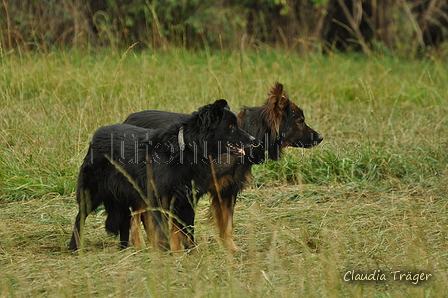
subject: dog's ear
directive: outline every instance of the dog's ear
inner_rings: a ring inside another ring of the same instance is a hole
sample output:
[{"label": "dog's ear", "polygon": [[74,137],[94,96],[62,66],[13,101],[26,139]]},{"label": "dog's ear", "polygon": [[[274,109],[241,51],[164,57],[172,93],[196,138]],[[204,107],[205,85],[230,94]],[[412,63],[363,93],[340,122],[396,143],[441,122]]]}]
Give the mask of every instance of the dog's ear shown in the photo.
[{"label": "dog's ear", "polygon": [[218,124],[223,117],[224,113],[224,110],[230,110],[229,106],[226,100],[222,99],[215,101],[215,103],[204,106],[199,109],[197,113],[198,125],[202,128],[206,130],[214,129]]},{"label": "dog's ear", "polygon": [[273,137],[276,137],[279,132],[281,120],[282,120],[283,111],[290,103],[289,96],[281,83],[276,82],[270,90],[268,94],[269,96],[265,103],[262,111],[262,115],[264,119],[269,125],[272,131]]},{"label": "dog's ear", "polygon": [[230,108],[226,100],[224,99],[220,99],[214,102],[216,103],[212,104],[218,109],[221,110],[225,109],[230,110]]},{"label": "dog's ear", "polygon": [[230,110],[230,108],[226,100],[224,99],[220,99],[216,101],[210,106],[212,106],[211,113],[211,121],[217,122],[221,120],[223,116],[224,112],[224,109],[229,110]]},{"label": "dog's ear", "polygon": [[276,82],[273,87],[272,86],[268,94],[269,96],[267,101],[266,102],[267,105],[268,103],[276,108],[282,110],[289,104],[289,96],[284,88],[283,84]]}]

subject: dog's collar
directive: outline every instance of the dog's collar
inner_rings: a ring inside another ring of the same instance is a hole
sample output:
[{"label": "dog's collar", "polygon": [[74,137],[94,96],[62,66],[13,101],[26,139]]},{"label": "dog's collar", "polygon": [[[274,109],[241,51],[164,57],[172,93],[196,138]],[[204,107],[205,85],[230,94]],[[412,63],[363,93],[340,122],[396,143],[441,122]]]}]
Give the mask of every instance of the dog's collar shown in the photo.
[{"label": "dog's collar", "polygon": [[184,151],[185,147],[184,135],[183,130],[185,129],[181,126],[179,129],[178,136],[178,140],[179,146],[181,151]]}]

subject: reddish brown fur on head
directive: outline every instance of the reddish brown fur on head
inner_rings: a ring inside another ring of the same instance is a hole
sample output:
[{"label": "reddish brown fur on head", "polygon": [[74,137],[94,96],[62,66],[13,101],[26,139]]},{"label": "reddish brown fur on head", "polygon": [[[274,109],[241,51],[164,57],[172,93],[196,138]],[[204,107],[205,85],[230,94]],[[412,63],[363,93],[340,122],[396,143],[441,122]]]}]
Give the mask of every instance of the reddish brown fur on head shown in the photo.
[{"label": "reddish brown fur on head", "polygon": [[281,83],[277,82],[270,90],[268,94],[269,96],[265,103],[262,111],[262,115],[265,121],[268,123],[269,127],[274,128],[272,135],[275,139],[279,133],[280,126],[283,114],[283,110],[286,106],[290,104],[289,96]]}]

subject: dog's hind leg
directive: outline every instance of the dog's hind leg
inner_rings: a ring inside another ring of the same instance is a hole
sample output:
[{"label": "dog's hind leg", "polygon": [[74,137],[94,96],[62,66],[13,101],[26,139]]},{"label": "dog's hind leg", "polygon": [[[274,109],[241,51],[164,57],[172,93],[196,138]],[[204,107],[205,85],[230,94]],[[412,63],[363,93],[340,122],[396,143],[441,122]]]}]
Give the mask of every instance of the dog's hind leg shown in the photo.
[{"label": "dog's hind leg", "polygon": [[[158,211],[153,210],[150,208],[160,208],[160,204],[155,200],[151,200],[149,201],[154,207],[147,206],[145,202],[133,212],[131,223],[131,240],[135,247],[138,248],[144,247],[144,242],[141,238],[141,234],[136,228],[140,228],[140,222],[143,223],[147,238],[151,246],[165,251],[169,249],[170,247],[167,234],[171,234],[168,230],[168,216]],[[161,206],[169,206],[166,199],[161,202]]]},{"label": "dog's hind leg", "polygon": [[194,207],[189,204],[182,206],[178,208],[177,214],[172,214],[176,216],[170,219],[171,226],[170,233],[170,246],[172,251],[180,251],[185,248],[185,249],[189,249],[194,247],[194,226],[195,212]]},{"label": "dog's hind leg", "polygon": [[145,209],[143,205],[143,208],[139,209],[131,214],[131,221],[130,236],[132,243],[133,244],[135,248],[140,249],[146,247],[141,230],[141,222],[143,222],[146,230],[145,222],[144,218],[143,213],[147,213],[146,208]]},{"label": "dog's hind leg", "polygon": [[170,246],[171,250],[175,252],[179,252],[182,251],[182,229],[181,229],[179,224],[175,221],[172,224],[172,225],[170,233]]},{"label": "dog's hind leg", "polygon": [[106,200],[104,204],[107,214],[105,226],[107,232],[120,237],[120,249],[124,249],[128,247],[131,224],[131,213],[129,208],[127,204],[121,204],[115,200]]},{"label": "dog's hind leg", "polygon": [[131,213],[128,207],[127,206],[123,206],[121,214],[121,221],[119,226],[120,242],[120,249],[124,249],[128,247],[130,233],[131,221]]},{"label": "dog's hind leg", "polygon": [[174,220],[171,225],[170,236],[170,247],[173,252],[181,252],[184,248],[187,249],[194,247],[194,241],[193,236],[192,234],[185,231],[185,229],[182,229],[182,225],[178,223],[178,222]]},{"label": "dog's hind leg", "polygon": [[[139,215],[138,217],[143,224],[148,240],[153,248],[157,242],[156,240],[158,231],[156,231],[156,227],[154,223],[154,217],[151,209],[155,203],[154,182],[152,176],[151,164],[152,160],[151,156],[148,156],[146,160],[147,189],[147,197],[144,203],[134,212]],[[140,234],[137,230],[137,233],[131,233],[134,246],[138,247],[143,245],[144,247],[144,242]],[[135,223],[140,227],[140,221],[135,221],[131,223],[131,229]]]}]

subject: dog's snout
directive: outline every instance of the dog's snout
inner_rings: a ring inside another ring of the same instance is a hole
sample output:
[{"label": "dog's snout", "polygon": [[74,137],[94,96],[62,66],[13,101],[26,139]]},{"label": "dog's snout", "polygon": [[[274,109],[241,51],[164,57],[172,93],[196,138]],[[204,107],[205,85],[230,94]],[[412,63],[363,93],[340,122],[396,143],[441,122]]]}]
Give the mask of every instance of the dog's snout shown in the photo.
[{"label": "dog's snout", "polygon": [[313,132],[311,135],[311,140],[316,144],[320,144],[318,143],[322,142],[323,138],[323,136],[316,132]]},{"label": "dog's snout", "polygon": [[248,138],[250,143],[252,143],[255,139],[256,141],[256,138],[250,134],[248,133],[244,130],[240,128],[240,131]]}]

